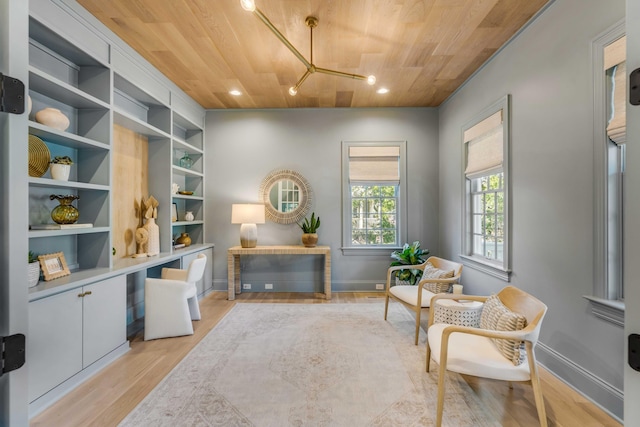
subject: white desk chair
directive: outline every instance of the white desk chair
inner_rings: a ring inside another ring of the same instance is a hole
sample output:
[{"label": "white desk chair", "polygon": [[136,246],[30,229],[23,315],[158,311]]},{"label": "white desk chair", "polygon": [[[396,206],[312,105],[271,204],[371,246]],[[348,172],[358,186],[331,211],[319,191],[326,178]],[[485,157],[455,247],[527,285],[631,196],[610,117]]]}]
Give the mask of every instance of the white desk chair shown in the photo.
[{"label": "white desk chair", "polygon": [[144,337],[145,341],[160,338],[180,336],[193,334],[192,320],[201,320],[200,312],[198,304],[196,282],[203,278],[207,259],[206,255],[201,254],[189,264],[188,270],[163,268],[160,279],[148,277],[145,281],[145,330]]}]

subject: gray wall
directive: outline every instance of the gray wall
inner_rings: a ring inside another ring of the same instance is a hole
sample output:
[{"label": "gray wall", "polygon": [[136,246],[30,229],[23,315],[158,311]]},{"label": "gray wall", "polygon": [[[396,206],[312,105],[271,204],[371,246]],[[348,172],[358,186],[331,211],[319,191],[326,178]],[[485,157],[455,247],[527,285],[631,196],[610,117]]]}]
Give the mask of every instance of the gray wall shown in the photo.
[{"label": "gray wall", "polygon": [[[210,110],[206,118],[206,192],[207,232],[206,241],[215,243],[214,266],[214,288],[226,289],[227,276],[226,249],[239,244],[239,225],[231,225],[231,203],[259,202],[259,187],[264,177],[273,169],[288,168],[300,172],[309,182],[314,192],[312,209],[322,220],[318,243],[332,248],[332,287],[333,291],[350,290],[375,290],[375,283],[383,283],[390,260],[389,256],[343,256],[341,250],[341,141],[407,141],[409,209],[408,216],[408,240],[418,240],[433,253],[437,251],[438,233],[438,151],[437,110],[427,108],[396,108],[389,109]],[[272,256],[268,257],[243,257],[242,266],[243,282],[252,284],[252,290],[264,290],[264,283],[273,283],[275,291],[289,290],[307,292],[320,291],[322,268],[320,257]],[[258,241],[260,245],[299,244],[302,232],[297,225],[282,225],[268,222],[258,226]]]},{"label": "gray wall", "polygon": [[[512,185],[512,284],[535,295],[548,305],[549,311],[543,324],[538,353],[541,362],[617,416],[622,418],[623,360],[624,337],[623,329],[592,316],[589,303],[581,296],[593,293],[594,189],[593,156],[593,85],[591,77],[591,42],[602,32],[624,18],[625,0],[558,0],[439,109],[440,175],[440,248],[445,256],[456,259],[461,250],[462,155],[461,127],[484,108],[508,93],[512,94],[512,134],[511,157]],[[466,291],[477,294],[493,293],[507,284],[466,266],[462,279]]]}]

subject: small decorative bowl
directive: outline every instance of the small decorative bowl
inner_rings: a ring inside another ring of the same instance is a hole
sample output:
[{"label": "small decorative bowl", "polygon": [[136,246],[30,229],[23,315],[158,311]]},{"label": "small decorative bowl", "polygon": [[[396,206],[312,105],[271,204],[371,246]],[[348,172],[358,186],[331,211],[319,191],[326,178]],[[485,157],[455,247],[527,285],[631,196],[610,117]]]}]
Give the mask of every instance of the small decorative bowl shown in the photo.
[{"label": "small decorative bowl", "polygon": [[178,191],[178,194],[183,195],[193,195],[194,193],[194,191]]}]

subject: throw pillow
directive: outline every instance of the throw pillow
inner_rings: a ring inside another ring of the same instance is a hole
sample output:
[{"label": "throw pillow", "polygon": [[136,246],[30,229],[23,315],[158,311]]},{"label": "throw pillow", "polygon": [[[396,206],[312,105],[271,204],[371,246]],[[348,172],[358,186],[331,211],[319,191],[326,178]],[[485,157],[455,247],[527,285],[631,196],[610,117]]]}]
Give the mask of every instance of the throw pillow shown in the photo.
[{"label": "throw pillow", "polygon": [[[522,315],[512,311],[502,303],[497,295],[492,295],[485,301],[480,320],[480,328],[499,331],[514,331],[523,329],[526,325],[526,318]],[[500,352],[516,366],[524,362],[526,354],[523,341],[500,339],[492,338],[492,340],[498,348]]]},{"label": "throw pillow", "polygon": [[[454,270],[447,271],[439,269],[429,262],[425,266],[421,279],[443,279],[452,278],[454,275]],[[433,293],[442,293],[449,292],[451,284],[449,283],[424,283],[424,288]]]}]

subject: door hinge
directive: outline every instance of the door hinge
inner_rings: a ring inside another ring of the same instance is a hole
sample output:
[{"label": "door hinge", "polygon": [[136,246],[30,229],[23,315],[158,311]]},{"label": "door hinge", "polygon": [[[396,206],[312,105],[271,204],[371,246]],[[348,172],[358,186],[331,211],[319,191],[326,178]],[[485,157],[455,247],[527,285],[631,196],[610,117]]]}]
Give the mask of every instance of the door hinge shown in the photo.
[{"label": "door hinge", "polygon": [[629,101],[631,105],[640,105],[640,67],[631,72],[629,76]]},{"label": "door hinge", "polygon": [[24,365],[25,361],[25,334],[15,334],[13,335],[4,337],[0,337],[0,376],[11,371],[18,369]]},{"label": "door hinge", "polygon": [[0,112],[4,112],[16,114],[22,114],[25,110],[25,84],[18,79],[0,73]]}]

